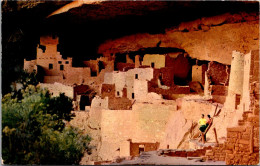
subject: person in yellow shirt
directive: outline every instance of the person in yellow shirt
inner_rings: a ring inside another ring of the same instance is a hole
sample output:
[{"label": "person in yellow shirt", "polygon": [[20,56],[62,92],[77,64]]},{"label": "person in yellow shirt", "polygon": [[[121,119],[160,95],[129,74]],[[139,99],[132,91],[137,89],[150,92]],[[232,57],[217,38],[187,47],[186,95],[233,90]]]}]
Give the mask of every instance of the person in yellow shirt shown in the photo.
[{"label": "person in yellow shirt", "polygon": [[[198,123],[199,123],[200,127],[199,129],[202,133],[203,132],[206,130],[207,126],[207,121],[204,117],[204,114],[202,114],[201,118]],[[204,136],[204,140],[206,141],[206,133]]]}]

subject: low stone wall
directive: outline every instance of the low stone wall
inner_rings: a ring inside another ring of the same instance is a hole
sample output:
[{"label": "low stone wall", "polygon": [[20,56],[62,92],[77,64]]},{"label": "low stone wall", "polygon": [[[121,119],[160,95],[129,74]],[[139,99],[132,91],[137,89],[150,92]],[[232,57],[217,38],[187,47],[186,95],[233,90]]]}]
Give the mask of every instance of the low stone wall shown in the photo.
[{"label": "low stone wall", "polygon": [[228,92],[228,86],[218,85],[210,85],[211,87],[211,94],[214,95],[218,95],[227,96]]},{"label": "low stone wall", "polygon": [[226,155],[226,153],[224,152],[226,152],[224,144],[220,144],[218,145],[211,150],[207,150],[205,154],[208,160],[221,161],[225,161]]},{"label": "low stone wall", "polygon": [[203,157],[206,153],[208,151],[212,149],[212,148],[210,145],[209,147],[205,147],[201,149],[191,150],[183,150],[171,149],[163,150],[159,150],[158,153],[159,156],[162,155],[170,156],[175,157]]},{"label": "low stone wall", "polygon": [[173,99],[172,94],[189,94],[190,92],[190,87],[188,86],[178,86],[170,87],[169,89],[155,88],[152,84],[154,83],[148,82],[148,92],[153,92],[159,94],[160,94],[166,99]]},{"label": "low stone wall", "polygon": [[139,150],[140,152],[140,146],[144,147],[143,148],[144,153],[145,152],[158,150],[160,144],[158,142],[154,143],[146,143],[148,142],[144,143],[145,142],[139,143],[134,143],[130,142],[130,155],[134,157],[139,156],[140,156]]},{"label": "low stone wall", "polygon": [[43,88],[47,88],[53,96],[57,96],[61,93],[66,93],[64,94],[72,99],[73,99],[73,87],[71,86],[64,85],[60,83],[55,82],[54,84],[40,83],[40,87]]},{"label": "low stone wall", "polygon": [[132,101],[127,98],[123,97],[112,97],[114,98],[109,98],[108,101],[109,101],[108,104],[108,108],[111,110],[129,110],[131,109]]}]

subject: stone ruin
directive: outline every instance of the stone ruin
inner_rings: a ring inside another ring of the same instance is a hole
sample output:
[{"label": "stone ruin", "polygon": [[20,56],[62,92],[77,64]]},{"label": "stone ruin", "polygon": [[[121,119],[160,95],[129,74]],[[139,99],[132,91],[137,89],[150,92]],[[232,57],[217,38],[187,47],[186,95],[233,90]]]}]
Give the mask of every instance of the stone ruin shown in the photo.
[{"label": "stone ruin", "polygon": [[[66,1],[41,1],[37,2],[25,1],[14,1],[2,0],[3,16],[3,33],[2,37],[3,53],[2,73],[3,77],[3,94],[10,92],[10,82],[13,89],[20,89],[22,84],[15,82],[11,83],[20,71],[22,64],[24,69],[30,73],[34,71],[40,76],[40,87],[49,89],[51,95],[56,96],[63,93],[73,100],[73,119],[65,124],[79,128],[84,134],[88,134],[92,139],[89,146],[91,154],[86,152],[81,160],[80,164],[85,165],[114,164],[151,165],[162,164],[168,165],[175,164],[173,160],[186,160],[180,164],[191,164],[204,165],[208,164],[251,165],[259,164],[259,1],[220,2],[132,1],[76,0],[72,2]],[[213,124],[207,129],[206,141],[202,139],[198,124],[201,114],[210,115],[213,119]],[[206,162],[188,162],[194,159]],[[40,42],[35,46],[38,37]],[[155,163],[155,159],[162,159]],[[156,158],[148,160],[152,156]]]},{"label": "stone ruin", "polygon": [[[29,61],[24,60],[24,70],[31,72],[35,71],[42,76],[41,87],[49,89],[52,95],[56,96],[60,93],[64,93],[73,99],[76,117],[68,124],[78,126],[93,137],[92,146],[94,147],[92,155],[86,155],[87,161],[103,162],[112,161],[118,158],[130,158],[138,156],[143,152],[158,150],[160,155],[184,157],[201,157],[207,160],[224,161],[228,164],[259,164],[259,58],[259,50],[253,50],[245,54],[238,51],[233,51],[230,65],[212,61],[201,61],[197,59],[192,59],[185,51],[181,52],[161,54],[146,54],[140,55],[133,53],[116,54],[104,52],[102,57],[96,59],[83,62],[84,67],[73,67],[73,58],[64,58],[57,50],[58,40],[57,36],[42,36],[37,49],[37,59]],[[198,132],[197,122],[201,114],[211,114],[215,121],[207,134],[207,139],[211,143],[210,146],[203,146],[195,139]],[[193,149],[191,152],[186,149]],[[119,58],[116,56],[125,56]]]}]

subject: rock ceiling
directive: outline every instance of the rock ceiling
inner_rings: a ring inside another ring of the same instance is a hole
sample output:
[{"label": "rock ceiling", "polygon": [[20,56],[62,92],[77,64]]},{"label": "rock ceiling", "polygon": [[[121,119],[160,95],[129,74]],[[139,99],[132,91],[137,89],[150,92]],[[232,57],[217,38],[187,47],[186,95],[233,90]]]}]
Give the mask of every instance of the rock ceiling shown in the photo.
[{"label": "rock ceiling", "polygon": [[[193,44],[189,43],[184,44],[183,40],[187,40],[194,37],[195,32],[189,33],[172,33],[181,28],[184,31],[190,27],[190,24],[182,24],[198,20],[203,20],[203,18],[210,18],[220,15],[233,14],[244,15],[240,13],[253,13],[254,20],[258,19],[259,2],[206,2],[200,1],[194,2],[162,1],[103,1],[99,0],[93,1],[78,0],[73,2],[69,1],[32,1],[28,2],[24,1],[11,2],[5,1],[2,2],[3,26],[3,42],[10,41],[20,41],[19,34],[22,36],[21,42],[30,42],[31,47],[27,49],[25,54],[28,58],[30,54],[35,57],[35,53],[27,50],[35,50],[35,41],[38,40],[40,35],[51,33],[57,33],[60,37],[61,52],[65,56],[85,57],[93,58],[99,55],[96,54],[111,50],[122,52],[126,51],[117,48],[132,48],[128,51],[135,51],[140,48],[145,47],[154,47],[154,44],[148,43],[157,43],[161,40],[163,41],[161,46],[176,47],[188,51],[192,54],[191,50],[194,50],[194,46],[189,47],[184,46]],[[203,31],[209,27],[198,23],[196,32]],[[210,31],[211,35],[211,40],[221,34],[218,29],[214,31]],[[223,61],[219,58],[208,59],[218,61],[229,64],[229,58]],[[240,23],[250,20],[250,18],[241,16]],[[136,40],[127,42],[124,39],[134,38],[142,37]],[[254,35],[249,38],[257,41],[259,39]],[[256,33],[255,29],[249,29],[248,33]],[[195,37],[193,45],[201,39]],[[207,44],[200,41],[200,47]],[[138,40],[142,40],[148,44],[142,44]],[[220,23],[221,25],[229,23],[225,21]],[[256,24],[252,24],[254,28],[257,28]],[[114,39],[118,45],[114,46]],[[178,35],[182,37],[170,37]],[[130,42],[136,42],[137,46]],[[215,43],[209,43],[210,47]],[[195,59],[200,56],[194,55]],[[200,34],[195,34],[198,36],[204,36]],[[124,40],[121,44],[117,42]],[[198,53],[205,54],[205,51]],[[215,53],[208,56],[215,56]],[[230,48],[229,53],[234,48]],[[238,35],[237,38],[244,36]],[[233,40],[225,39],[230,42]],[[228,27],[222,29],[225,31]],[[188,26],[183,28],[180,26]],[[187,30],[190,32],[194,30]],[[222,49],[220,47],[215,49]],[[99,48],[101,44],[102,48]],[[181,42],[175,41],[180,40]]]}]

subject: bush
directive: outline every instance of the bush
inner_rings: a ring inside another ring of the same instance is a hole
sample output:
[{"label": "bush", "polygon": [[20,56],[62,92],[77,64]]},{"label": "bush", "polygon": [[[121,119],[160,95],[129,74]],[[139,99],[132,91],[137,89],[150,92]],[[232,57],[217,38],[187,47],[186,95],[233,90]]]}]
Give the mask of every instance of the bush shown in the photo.
[{"label": "bush", "polygon": [[64,120],[71,120],[72,101],[62,93],[57,97],[51,97],[47,90],[41,90],[38,86],[28,85],[26,89],[22,89],[20,93],[22,97],[21,99],[11,94],[6,94],[2,100],[2,142],[3,140],[2,149],[2,156],[5,164],[78,164],[90,141],[90,137],[81,133],[78,129],[71,127],[65,127]]}]

